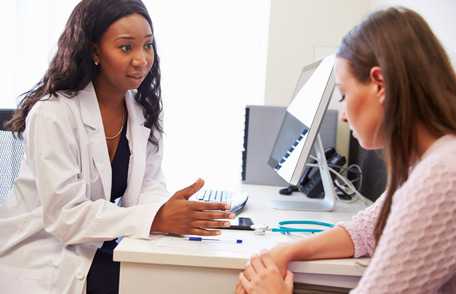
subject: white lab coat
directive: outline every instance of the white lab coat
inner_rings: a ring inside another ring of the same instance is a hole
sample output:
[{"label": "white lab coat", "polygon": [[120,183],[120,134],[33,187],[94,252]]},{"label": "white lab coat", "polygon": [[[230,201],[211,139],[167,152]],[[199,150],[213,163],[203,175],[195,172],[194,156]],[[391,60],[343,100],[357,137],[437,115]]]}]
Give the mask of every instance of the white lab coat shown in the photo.
[{"label": "white lab coat", "polygon": [[101,246],[103,241],[123,236],[147,237],[156,212],[169,197],[161,172],[162,150],[161,139],[159,151],[148,141],[150,130],[143,126],[144,119],[142,108],[134,101],[133,93],[127,93],[126,102],[128,113],[127,136],[131,154],[128,172],[128,182],[126,191],[122,198],[122,208],[110,202],[111,186],[111,167],[100,112],[93,85],[90,84],[75,97],[70,99],[62,96],[39,102],[33,107],[28,116],[24,135],[25,145],[25,154],[18,177],[7,201],[0,206],[0,290],[1,294],[20,293],[57,293],[85,293],[86,279],[96,249]]}]

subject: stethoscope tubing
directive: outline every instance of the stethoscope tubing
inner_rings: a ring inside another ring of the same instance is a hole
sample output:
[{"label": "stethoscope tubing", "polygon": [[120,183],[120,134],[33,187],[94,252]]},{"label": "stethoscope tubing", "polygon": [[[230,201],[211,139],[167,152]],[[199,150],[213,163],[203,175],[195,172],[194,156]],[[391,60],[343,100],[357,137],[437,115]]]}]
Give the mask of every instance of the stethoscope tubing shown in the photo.
[{"label": "stethoscope tubing", "polygon": [[320,221],[310,220],[290,220],[286,221],[280,221],[277,228],[272,228],[271,231],[274,232],[278,232],[284,234],[296,232],[307,233],[316,233],[324,231],[324,229],[307,229],[303,228],[289,227],[289,225],[311,225],[320,226],[328,228],[330,228],[334,227],[334,224],[329,223]]}]

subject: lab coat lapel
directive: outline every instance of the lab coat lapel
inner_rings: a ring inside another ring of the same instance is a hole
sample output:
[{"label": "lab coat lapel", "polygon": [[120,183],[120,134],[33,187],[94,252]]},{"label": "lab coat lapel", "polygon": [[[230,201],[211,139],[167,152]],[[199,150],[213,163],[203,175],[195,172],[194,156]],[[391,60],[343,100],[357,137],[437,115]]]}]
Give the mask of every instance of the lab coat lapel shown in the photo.
[{"label": "lab coat lapel", "polygon": [[147,149],[147,144],[150,133],[150,129],[144,126],[144,121],[143,110],[135,100],[132,92],[128,92],[126,96],[126,104],[129,116],[127,134],[131,155],[128,173],[128,185],[124,197],[122,199],[124,206],[129,206],[136,205],[139,201],[138,197],[141,191],[145,172],[145,168]]},{"label": "lab coat lapel", "polygon": [[100,110],[93,85],[90,83],[84,90],[80,91],[79,97],[82,119],[87,131],[88,139],[88,146],[95,165],[96,169],[99,174],[103,188],[105,200],[110,201],[112,176],[111,164],[105,138],[105,134]]}]

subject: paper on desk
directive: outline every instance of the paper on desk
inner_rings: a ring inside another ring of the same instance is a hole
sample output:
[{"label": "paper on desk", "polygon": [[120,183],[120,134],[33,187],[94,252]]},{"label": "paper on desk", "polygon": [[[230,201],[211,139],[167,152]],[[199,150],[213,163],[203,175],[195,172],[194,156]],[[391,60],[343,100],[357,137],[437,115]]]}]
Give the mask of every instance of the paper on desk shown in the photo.
[{"label": "paper on desk", "polygon": [[[214,240],[190,241],[182,237],[159,236],[155,236],[151,244],[155,248],[161,248],[165,250],[169,250],[175,252],[191,252],[196,254],[200,253],[207,254],[212,254],[219,255],[220,253],[238,256],[252,255],[261,251],[269,249],[283,242],[288,242],[292,240],[290,237],[275,233],[274,235],[266,237],[253,234],[240,237],[229,236],[215,237],[211,237],[211,239],[218,239]],[[235,243],[238,239],[242,240],[242,243]]]}]

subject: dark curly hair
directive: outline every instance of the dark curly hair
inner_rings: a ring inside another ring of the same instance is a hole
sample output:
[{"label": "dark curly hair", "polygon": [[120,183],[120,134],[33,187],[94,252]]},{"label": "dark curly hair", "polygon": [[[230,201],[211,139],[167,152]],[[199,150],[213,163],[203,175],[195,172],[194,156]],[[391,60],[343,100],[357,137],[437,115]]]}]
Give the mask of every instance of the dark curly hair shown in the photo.
[{"label": "dark curly hair", "polygon": [[[32,89],[22,94],[22,99],[12,118],[4,126],[20,137],[25,129],[25,121],[28,114],[37,101],[47,96],[57,96],[58,90],[69,98],[76,96],[80,90],[84,89],[97,76],[97,68],[92,59],[93,44],[98,43],[104,33],[112,23],[121,18],[136,13],[142,15],[150,25],[153,33],[152,22],[147,10],[141,0],[82,0],[74,9],[59,39],[57,53],[53,58],[45,75]],[[163,133],[161,122],[159,117],[162,109],[159,60],[154,37],[153,42],[153,49],[155,53],[155,58],[151,69],[137,90],[135,97],[136,102],[143,107],[145,119],[144,126],[152,130],[149,141],[158,148],[158,139],[153,130],[157,130],[159,134]]]}]

